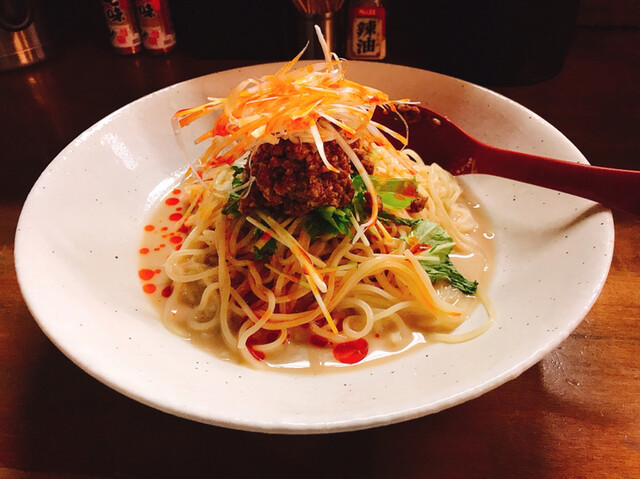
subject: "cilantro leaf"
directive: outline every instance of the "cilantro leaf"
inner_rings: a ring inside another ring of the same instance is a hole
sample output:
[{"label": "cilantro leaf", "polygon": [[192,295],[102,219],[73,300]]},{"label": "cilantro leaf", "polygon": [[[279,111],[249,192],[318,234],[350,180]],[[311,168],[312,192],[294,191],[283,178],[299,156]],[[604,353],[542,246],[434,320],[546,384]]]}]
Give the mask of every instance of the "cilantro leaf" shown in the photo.
[{"label": "cilantro leaf", "polygon": [[350,218],[352,213],[348,207],[344,208],[336,208],[331,206],[327,206],[316,209],[309,214],[305,222],[305,229],[312,239],[314,239],[324,234],[336,235],[341,234],[351,236],[351,222]]},{"label": "cilantro leaf", "polygon": [[[240,217],[239,204],[241,197],[241,192],[232,192],[229,196],[228,200],[221,212],[226,215],[231,215],[235,217]],[[243,180],[244,167],[233,165],[231,167],[232,171],[233,169],[232,189],[238,188],[244,183]]]}]

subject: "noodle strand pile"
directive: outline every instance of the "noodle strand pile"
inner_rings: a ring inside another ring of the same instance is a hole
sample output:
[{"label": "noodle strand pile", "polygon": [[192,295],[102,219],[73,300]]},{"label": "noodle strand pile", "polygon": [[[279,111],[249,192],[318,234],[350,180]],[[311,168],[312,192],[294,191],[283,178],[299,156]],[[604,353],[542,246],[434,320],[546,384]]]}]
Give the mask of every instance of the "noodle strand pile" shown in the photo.
[{"label": "noodle strand pile", "polygon": [[[173,289],[166,302],[163,317],[168,328],[183,337],[220,337],[228,349],[255,366],[311,360],[317,351],[327,351],[320,363],[357,363],[369,355],[374,343],[390,351],[403,349],[414,340],[415,332],[442,341],[467,340],[484,329],[458,336],[449,334],[464,322],[478,301],[477,283],[464,278],[449,259],[449,254],[486,256],[470,233],[479,228],[455,178],[435,164],[425,165],[415,152],[393,148],[388,135],[406,145],[408,139],[371,120],[376,106],[395,114],[408,100],[392,101],[382,92],[345,79],[347,62],[326,51],[324,61],[295,68],[299,55],[273,75],[241,82],[226,98],[211,98],[206,104],[177,112],[173,120],[176,132],[209,113],[218,114],[214,126],[196,141],[211,141],[203,156],[192,165],[180,187],[183,217],[177,226],[187,233],[179,249],[170,253],[163,267]],[[259,187],[251,172],[253,153],[262,145],[275,145],[282,141],[309,145],[321,157],[323,171],[338,173],[326,144],[335,141],[352,164],[351,178],[354,192],[346,207],[324,206],[299,215],[289,215],[268,206],[243,211],[243,201]]]}]

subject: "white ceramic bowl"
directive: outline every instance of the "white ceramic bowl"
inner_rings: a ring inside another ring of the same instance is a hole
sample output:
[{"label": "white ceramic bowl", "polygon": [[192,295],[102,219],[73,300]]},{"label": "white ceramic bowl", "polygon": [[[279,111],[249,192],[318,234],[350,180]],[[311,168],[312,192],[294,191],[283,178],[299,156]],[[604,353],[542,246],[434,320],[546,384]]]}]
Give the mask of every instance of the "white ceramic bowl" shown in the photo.
[{"label": "white ceramic bowl", "polygon": [[[186,166],[173,137],[170,118],[176,110],[202,103],[206,96],[223,96],[242,79],[275,72],[277,65],[261,65],[213,74],[171,86],[133,102],[89,128],[58,155],[35,184],[25,204],[18,224],[15,252],[18,279],[27,304],[42,329],[61,351],[95,378],[130,397],[163,411],[201,422],[238,429],[282,433],[318,433],[360,429],[402,421],[433,413],[480,395],[519,375],[560,343],[586,315],[604,285],[612,255],[614,231],[611,212],[587,200],[520,183],[482,175],[462,177],[461,181],[482,203],[496,232],[495,272],[488,292],[497,309],[498,322],[486,334],[463,344],[430,346],[416,349],[387,363],[317,375],[258,371],[220,360],[165,330],[142,290],[136,273],[143,224],[161,197],[177,183]],[[349,78],[384,90],[393,98],[410,97],[449,117],[475,137],[496,146],[581,162],[587,161],[563,135],[537,115],[510,100],[472,84],[430,72],[393,65],[351,62]],[[477,311],[471,321],[481,320],[482,310]]]}]

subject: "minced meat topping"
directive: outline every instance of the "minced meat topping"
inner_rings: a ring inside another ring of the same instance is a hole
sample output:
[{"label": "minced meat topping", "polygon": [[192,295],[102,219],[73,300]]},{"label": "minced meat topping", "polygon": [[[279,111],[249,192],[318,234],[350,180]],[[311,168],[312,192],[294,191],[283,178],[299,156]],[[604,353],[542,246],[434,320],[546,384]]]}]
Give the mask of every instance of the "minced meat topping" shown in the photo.
[{"label": "minced meat topping", "polygon": [[[351,162],[344,150],[333,140],[324,144],[327,161],[339,171],[335,172],[330,171],[323,162],[314,144],[304,143],[294,143],[288,140],[281,140],[276,144],[261,144],[250,158],[245,169],[245,179],[254,178],[249,194],[240,201],[240,210],[246,214],[256,208],[266,208],[282,212],[286,214],[300,216],[322,206],[344,207],[351,202],[354,192],[350,175],[354,170]],[[354,143],[353,148],[367,170],[373,173],[373,163],[364,157],[358,145]]]}]

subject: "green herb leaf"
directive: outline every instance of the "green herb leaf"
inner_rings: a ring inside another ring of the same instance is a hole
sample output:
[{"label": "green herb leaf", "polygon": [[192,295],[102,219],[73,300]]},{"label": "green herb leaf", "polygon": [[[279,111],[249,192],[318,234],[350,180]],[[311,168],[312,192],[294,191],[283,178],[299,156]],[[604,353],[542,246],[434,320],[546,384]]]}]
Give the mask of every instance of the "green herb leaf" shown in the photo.
[{"label": "green herb leaf", "polygon": [[455,244],[453,240],[441,226],[436,223],[426,220],[421,220],[413,226],[412,231],[408,234],[408,238],[415,238],[417,243],[429,246],[428,253],[433,256],[437,256],[443,260],[448,257]]},{"label": "green herb leaf", "polygon": [[[409,179],[403,178],[383,178],[374,176],[370,176],[372,182],[377,194],[381,198],[383,205],[393,209],[403,209],[407,207],[419,196],[417,192],[417,181],[414,177]],[[361,175],[355,175],[351,180],[355,190],[353,203],[357,210],[363,209],[364,201],[364,194],[367,190]]]},{"label": "green herb leaf", "polygon": [[392,214],[385,211],[380,211],[378,214],[379,219],[383,222],[390,223],[388,222],[394,223],[399,225],[413,227],[419,223],[424,220],[407,218],[398,217]]},{"label": "green herb leaf", "polygon": [[453,240],[443,228],[436,223],[426,220],[418,220],[411,225],[412,229],[405,239],[410,243],[416,243],[420,245],[424,245],[427,249],[417,255],[418,261],[429,276],[432,282],[440,280],[446,280],[455,288],[466,294],[474,294],[477,290],[478,283],[467,279],[460,273],[450,260],[449,256],[455,244]]},{"label": "green herb leaf", "polygon": [[352,177],[352,184],[355,190],[353,198],[351,204],[354,214],[361,218],[365,216],[365,197],[364,195],[367,190],[361,175],[357,174]]},{"label": "green herb leaf", "polygon": [[277,242],[274,238],[270,237],[260,248],[258,244],[254,245],[253,251],[255,256],[257,260],[266,259],[274,254],[278,246]]},{"label": "green herb leaf", "polygon": [[353,212],[348,208],[337,208],[329,206],[316,209],[308,215],[305,224],[305,228],[308,234],[314,239],[325,234],[336,235],[341,234],[351,236],[351,223],[350,218]]},{"label": "green herb leaf", "polygon": [[372,177],[373,183],[376,190],[382,201],[383,205],[395,209],[403,209],[407,207],[418,197],[417,188],[417,182],[415,178],[408,179],[404,178],[392,178],[388,179],[384,178]]},{"label": "green herb leaf", "polygon": [[[239,203],[241,198],[241,192],[233,192],[229,194],[229,198],[222,210],[222,213],[226,215],[231,215],[235,217],[240,217],[239,207]],[[233,165],[231,167],[234,172],[232,182],[232,190],[239,187],[244,183],[242,178],[244,171],[244,167]]]},{"label": "green herb leaf", "polygon": [[434,263],[430,261],[418,261],[422,266],[429,276],[433,283],[439,279],[449,281],[452,286],[465,294],[475,294],[477,290],[478,285],[477,281],[471,281],[465,278],[455,267],[448,257],[446,260]]}]

